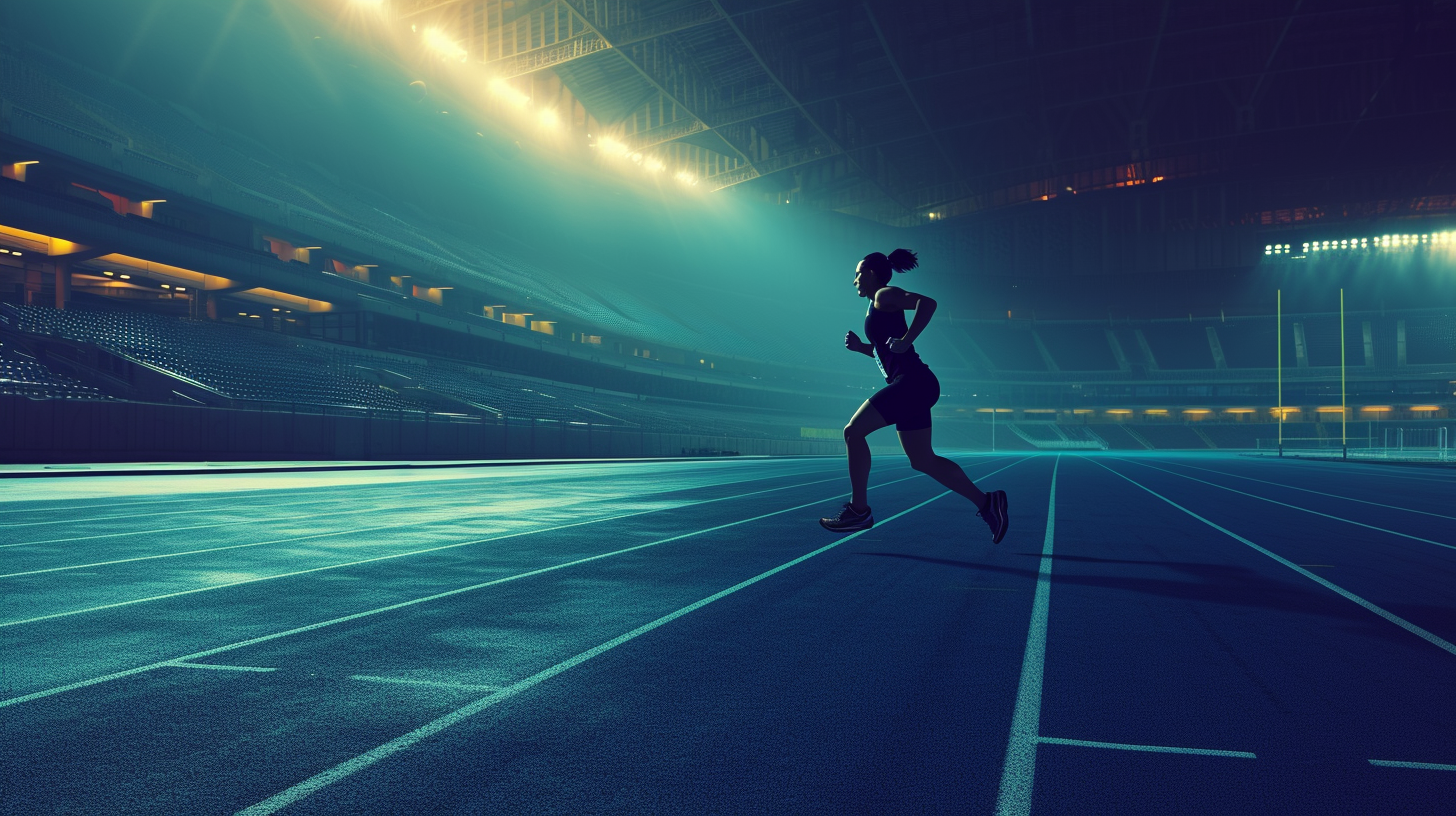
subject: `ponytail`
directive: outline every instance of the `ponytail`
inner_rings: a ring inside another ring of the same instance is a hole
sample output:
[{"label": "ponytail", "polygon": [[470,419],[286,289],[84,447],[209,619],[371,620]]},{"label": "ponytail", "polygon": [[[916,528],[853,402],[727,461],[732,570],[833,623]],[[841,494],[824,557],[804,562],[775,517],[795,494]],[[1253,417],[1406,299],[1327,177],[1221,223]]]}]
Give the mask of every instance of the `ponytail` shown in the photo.
[{"label": "ponytail", "polygon": [[904,272],[917,267],[918,263],[916,253],[908,249],[900,248],[895,250],[887,256],[882,253],[871,253],[863,258],[863,264],[874,272],[877,277],[881,277],[888,282],[894,272]]}]

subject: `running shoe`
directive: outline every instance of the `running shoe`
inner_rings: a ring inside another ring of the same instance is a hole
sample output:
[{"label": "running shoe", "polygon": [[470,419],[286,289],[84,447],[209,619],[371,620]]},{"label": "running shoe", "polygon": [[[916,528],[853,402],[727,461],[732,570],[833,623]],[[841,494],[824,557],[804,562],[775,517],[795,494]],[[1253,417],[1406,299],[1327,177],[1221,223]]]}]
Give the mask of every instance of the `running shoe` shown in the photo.
[{"label": "running shoe", "polygon": [[994,491],[986,494],[987,499],[986,508],[978,513],[987,524],[991,531],[993,544],[999,544],[1004,537],[1009,526],[1009,518],[1006,495],[1004,491]]},{"label": "running shoe", "polygon": [[831,531],[838,532],[849,532],[868,529],[874,525],[874,520],[869,507],[862,514],[854,510],[851,502],[846,502],[837,516],[821,518],[820,522],[822,526]]}]

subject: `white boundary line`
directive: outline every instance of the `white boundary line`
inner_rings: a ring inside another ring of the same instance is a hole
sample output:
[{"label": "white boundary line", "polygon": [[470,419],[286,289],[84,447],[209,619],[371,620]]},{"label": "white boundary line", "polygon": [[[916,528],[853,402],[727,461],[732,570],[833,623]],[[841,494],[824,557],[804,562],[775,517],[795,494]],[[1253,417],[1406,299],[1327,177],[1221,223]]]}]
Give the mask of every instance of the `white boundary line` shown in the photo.
[{"label": "white boundary line", "polygon": [[[452,517],[370,527],[354,528],[265,541],[221,546],[187,551],[165,553],[84,564],[55,567],[0,575],[1,579],[166,558],[170,558],[252,547],[392,529],[422,527],[438,524],[454,524],[484,517],[480,515]],[[457,507],[481,502],[476,498],[432,506],[430,512],[444,512]],[[382,509],[376,506],[366,510],[346,511],[350,513],[387,513],[401,509],[418,510],[419,506],[401,505]],[[772,478],[792,478],[783,476],[770,476],[724,482],[713,487],[734,485],[762,481]],[[311,514],[303,516],[259,520],[255,523],[303,518],[316,518],[332,514]],[[833,480],[830,478],[801,484],[811,484]],[[604,500],[600,498],[585,499],[584,503]],[[655,512],[673,508],[659,508],[643,512]],[[9,544],[0,547],[22,546],[24,544]],[[31,544],[41,544],[53,542],[25,542]],[[250,522],[240,521],[227,524],[242,524]],[[648,495],[679,491],[672,490]],[[171,532],[165,530],[144,532]]]},{"label": "white boundary line", "polygon": [[[762,519],[826,502],[822,499],[793,507],[680,535],[512,575],[473,585],[376,608],[241,641],[141,666],[38,691],[0,701],[1,708],[151,671],[181,662],[192,661],[229,651],[323,628],[484,588],[630,552]],[[1028,457],[1024,457],[980,477],[984,479],[1024,462]],[[889,482],[869,488],[873,489],[895,482]],[[842,493],[830,498],[842,497]]]},{"label": "white boundary line", "polygon": [[1373,766],[1431,770],[1452,771],[1456,771],[1456,764],[1444,764],[1371,759],[1367,761]]},{"label": "white boundary line", "polygon": [[212,664],[202,664],[178,661],[175,661],[168,664],[169,666],[187,668],[217,670],[252,672],[264,673],[276,671],[276,668]]},{"label": "white boundary line", "polygon": [[1038,737],[1038,743],[1045,744],[1160,753],[1171,753],[1253,759],[1257,757],[1254,753],[1239,751],[1129,744],[1046,737]]},{"label": "white boundary line", "polygon": [[[179,531],[249,524],[263,524],[333,516],[380,512],[378,505],[371,505],[369,509],[340,511],[333,513],[309,513],[301,515],[251,518],[195,526],[124,531],[66,538],[0,544],[0,549],[24,546],[42,545],[151,534],[165,534]],[[431,512],[442,512],[481,501],[478,495],[468,493],[464,497],[418,505],[403,505],[412,510],[423,510]],[[775,475],[756,476],[734,481],[706,484],[701,487],[717,487],[776,478],[792,478],[790,475],[779,474]],[[261,508],[245,508],[237,510],[228,510],[224,507],[215,508],[221,514],[251,513],[259,509],[294,506],[289,503],[277,503]],[[295,504],[335,503],[346,500],[357,503],[359,496],[339,496],[320,500],[312,500]],[[490,482],[485,484],[451,485],[448,493],[453,494],[490,486]],[[70,521],[85,522],[96,520],[102,521],[112,518],[127,518],[127,515],[94,519],[75,519]],[[583,497],[582,502],[601,501],[602,497]],[[191,553],[169,553],[152,557],[168,557]],[[391,525],[396,526],[410,526],[427,524],[432,522],[414,522],[407,525]],[[207,512],[201,508],[179,512],[188,513]],[[695,488],[675,488],[672,492]],[[626,495],[640,495],[640,493],[630,493]],[[154,515],[169,515],[168,512]],[[146,517],[153,514],[138,514]],[[433,493],[425,499],[433,498]],[[369,529],[386,529],[382,528],[364,528]],[[427,485],[432,483],[418,483]]]},{"label": "white boundary line", "polygon": [[[9,621],[0,622],[0,629],[12,626],[23,625],[64,617],[228,588],[236,586],[342,568],[422,554],[592,524],[711,503],[842,479],[840,475],[819,480],[704,500],[668,508],[659,508],[522,531],[406,552],[389,554],[371,558],[224,583],[96,606]],[[349,530],[333,533],[322,533],[291,540],[412,526],[408,524]],[[916,478],[919,474],[885,483],[889,484]]]},{"label": "white boundary line", "polygon": [[[236,816],[262,816],[273,813],[301,799],[408,748],[495,705],[612,649],[738,591],[856,538],[868,530],[861,530],[842,537],[833,542],[638,627],[436,719],[416,729],[318,774],[239,812]],[[879,522],[877,526],[906,515],[952,492],[947,490],[929,499]]]},{"label": "white boundary line", "polygon": [[1138,462],[1136,460],[1112,457],[1116,460],[1138,465],[1242,495],[1289,508],[1385,533],[1449,549],[1456,550],[1456,546],[1388,529],[1298,506],[1239,490],[1185,474],[1159,467]]},{"label": "white boundary line", "polygon": [[441,681],[436,681],[366,675],[351,675],[349,679],[368,682],[442,688],[479,692],[483,691],[492,692],[500,690],[500,686],[466,684]]},{"label": "white boundary line", "polygon": [[997,816],[1025,816],[1030,813],[1038,739],[1049,608],[1050,577],[1053,565],[1052,557],[1055,525],[1056,480],[1060,459],[1059,453],[1054,462],[1048,505],[1046,528],[1021,675],[996,807]]},{"label": "white boundary line", "polygon": [[[1257,478],[1220,470],[1196,466],[1175,460],[1166,462],[1181,467],[1193,469],[1224,476],[1258,482],[1288,489],[1321,495],[1342,500],[1435,517],[1456,520],[1456,516],[1446,515],[1340,495],[1315,490]],[[1133,459],[1125,459],[1121,457],[1114,457],[1128,461],[1137,461]]]},{"label": "white boundary line", "polygon": [[1090,458],[1092,462],[1147,492],[1210,527],[1244,544],[1317,583],[1327,588],[1451,654],[1456,655],[1456,645],[1388,611],[1227,529],[1182,506],[1119,472]]}]

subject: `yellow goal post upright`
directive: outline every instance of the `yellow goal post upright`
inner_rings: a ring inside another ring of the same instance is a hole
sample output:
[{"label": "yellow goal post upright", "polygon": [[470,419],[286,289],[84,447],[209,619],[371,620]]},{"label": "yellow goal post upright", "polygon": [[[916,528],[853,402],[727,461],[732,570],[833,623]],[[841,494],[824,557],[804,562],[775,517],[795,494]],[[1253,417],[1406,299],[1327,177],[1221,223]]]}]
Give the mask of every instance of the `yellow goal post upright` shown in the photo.
[{"label": "yellow goal post upright", "polygon": [[1346,391],[1346,361],[1344,301],[1343,288],[1340,288],[1340,333],[1341,355],[1342,445],[1342,459],[1348,459],[1347,419],[1348,415]]},{"label": "yellow goal post upright", "polygon": [[1278,456],[1283,457],[1283,435],[1284,413],[1282,401],[1282,290],[1276,290],[1276,356],[1277,390],[1278,432]]}]

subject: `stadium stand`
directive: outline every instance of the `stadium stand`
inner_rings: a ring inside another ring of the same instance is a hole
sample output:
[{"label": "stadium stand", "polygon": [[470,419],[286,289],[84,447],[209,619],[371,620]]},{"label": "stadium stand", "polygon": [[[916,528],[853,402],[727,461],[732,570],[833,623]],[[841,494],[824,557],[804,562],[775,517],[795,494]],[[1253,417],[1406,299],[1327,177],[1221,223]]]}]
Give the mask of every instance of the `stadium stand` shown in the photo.
[{"label": "stadium stand", "polygon": [[1170,322],[1152,321],[1140,326],[1153,352],[1159,369],[1214,369],[1214,362],[1203,323],[1182,322]]},{"label": "stadium stand", "polygon": [[1176,424],[1145,423],[1138,425],[1135,432],[1155,448],[1160,449],[1206,449],[1210,447],[1192,426]]},{"label": "stadium stand", "polygon": [[1277,427],[1272,425],[1200,423],[1199,429],[1218,449],[1257,449],[1261,440],[1273,440],[1277,438]]},{"label": "stadium stand", "polygon": [[[1237,319],[1218,323],[1215,328],[1227,364],[1231,369],[1248,368],[1273,368],[1276,364],[1277,340],[1275,330],[1275,321],[1271,318],[1256,319]],[[1287,347],[1284,351],[1286,367],[1294,365],[1294,351]]]},{"label": "stadium stand", "polygon": [[1048,371],[1047,367],[1036,346],[1029,326],[989,323],[963,324],[965,331],[990,360],[996,369],[1004,371]]},{"label": "stadium stand", "polygon": [[0,394],[25,396],[40,399],[58,399],[105,400],[111,397],[70,377],[56,373],[19,350],[0,341]]},{"label": "stadium stand", "polygon": [[1407,362],[1412,365],[1456,363],[1456,313],[1447,312],[1442,314],[1424,315],[1414,315],[1406,322]]},{"label": "stadium stand", "polygon": [[357,407],[393,410],[424,410],[420,403],[399,397],[391,388],[361,378],[281,336],[222,323],[181,319],[122,309],[97,310],[73,308],[62,311],[47,307],[6,305],[17,331],[89,343],[183,378],[233,399]]},{"label": "stadium stand", "polygon": [[1118,366],[1105,336],[1105,326],[1085,323],[1039,323],[1035,330],[1059,368],[1066,371],[1095,371],[1116,370]]},{"label": "stadium stand", "polygon": [[1124,425],[1107,423],[1095,424],[1089,423],[1086,427],[1094,433],[1105,442],[1110,450],[1145,450],[1149,447],[1135,436]]}]

